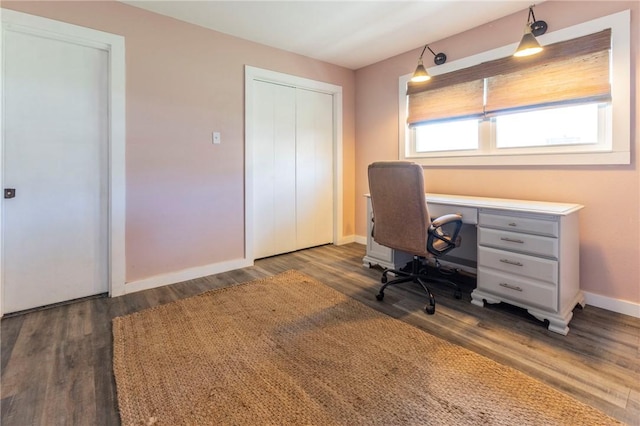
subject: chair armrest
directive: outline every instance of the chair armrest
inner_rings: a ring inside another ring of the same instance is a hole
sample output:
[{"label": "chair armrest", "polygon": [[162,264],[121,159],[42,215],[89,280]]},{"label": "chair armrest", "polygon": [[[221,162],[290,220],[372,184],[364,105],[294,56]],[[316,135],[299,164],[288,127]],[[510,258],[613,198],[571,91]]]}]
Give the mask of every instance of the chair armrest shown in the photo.
[{"label": "chair armrest", "polygon": [[437,228],[449,223],[458,221],[462,224],[462,216],[458,214],[447,214],[437,218],[432,221],[432,226],[436,228]]},{"label": "chair armrest", "polygon": [[[436,256],[440,256],[459,246],[461,242],[461,239],[459,235],[462,225],[462,216],[458,214],[448,214],[439,217],[433,220],[429,228],[428,233],[427,250],[432,254]],[[448,229],[449,233],[441,229],[446,225],[451,225],[447,228],[453,227],[453,229]]]}]

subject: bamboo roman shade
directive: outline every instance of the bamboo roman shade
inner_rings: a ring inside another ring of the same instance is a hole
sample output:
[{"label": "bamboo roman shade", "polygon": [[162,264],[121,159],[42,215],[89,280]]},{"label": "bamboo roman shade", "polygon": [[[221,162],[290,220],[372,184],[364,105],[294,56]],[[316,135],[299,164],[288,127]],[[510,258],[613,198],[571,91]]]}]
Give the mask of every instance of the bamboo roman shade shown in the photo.
[{"label": "bamboo roman shade", "polygon": [[484,112],[483,107],[483,80],[472,80],[474,81],[465,82],[427,91],[420,92],[409,96],[409,123],[413,124],[427,121],[431,122],[441,119],[467,118],[482,117]]},{"label": "bamboo roman shade", "polygon": [[[510,56],[434,77],[426,83],[409,83],[407,93],[409,100],[408,123],[412,125],[446,119],[452,119],[494,114],[511,110],[536,108],[559,103],[570,103],[604,101],[610,100],[609,56],[611,41],[611,29],[546,46],[543,52],[532,57],[518,58]],[[486,104],[483,96],[486,84]]]}]

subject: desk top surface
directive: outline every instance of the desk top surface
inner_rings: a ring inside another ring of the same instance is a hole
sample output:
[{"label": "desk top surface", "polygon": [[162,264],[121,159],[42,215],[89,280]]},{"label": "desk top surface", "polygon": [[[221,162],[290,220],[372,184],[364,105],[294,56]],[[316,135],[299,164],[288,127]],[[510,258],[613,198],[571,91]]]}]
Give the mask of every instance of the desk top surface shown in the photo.
[{"label": "desk top surface", "polygon": [[515,211],[531,212],[560,215],[568,215],[585,207],[579,204],[538,201],[481,197],[446,194],[441,194],[427,193],[426,198],[428,203],[452,205]]},{"label": "desk top surface", "polygon": [[[443,194],[425,193],[427,203],[459,206],[502,210],[560,215],[568,215],[581,209],[585,206],[579,204],[524,200],[469,196],[449,194]],[[364,195],[370,197],[369,193]]]}]

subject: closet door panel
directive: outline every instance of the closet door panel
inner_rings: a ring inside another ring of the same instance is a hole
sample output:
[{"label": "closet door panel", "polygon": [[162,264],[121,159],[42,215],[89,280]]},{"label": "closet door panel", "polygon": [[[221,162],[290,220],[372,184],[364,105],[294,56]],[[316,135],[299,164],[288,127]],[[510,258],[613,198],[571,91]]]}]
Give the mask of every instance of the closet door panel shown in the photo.
[{"label": "closet door panel", "polygon": [[253,182],[254,188],[254,257],[260,258],[296,250],[296,131],[296,89],[271,83],[255,81],[254,114]]},{"label": "closet door panel", "polygon": [[333,99],[332,95],[308,90],[297,89],[296,128],[296,176],[297,248],[301,249],[333,242]]}]

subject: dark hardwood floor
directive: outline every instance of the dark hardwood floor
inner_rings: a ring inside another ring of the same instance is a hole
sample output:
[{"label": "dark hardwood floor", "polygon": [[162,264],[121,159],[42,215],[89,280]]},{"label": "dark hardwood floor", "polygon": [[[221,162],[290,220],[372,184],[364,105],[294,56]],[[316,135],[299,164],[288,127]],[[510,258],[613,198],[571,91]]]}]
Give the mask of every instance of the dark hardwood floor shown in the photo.
[{"label": "dark hardwood floor", "polygon": [[97,298],[1,319],[1,425],[119,425],[119,419],[112,368],[111,318],[225,286],[233,285],[295,268],[375,309],[524,372],[628,424],[640,425],[640,320],[589,306],[584,309],[576,308],[568,336],[562,336],[547,330],[544,325],[521,310],[503,304],[481,308],[470,304],[470,285],[465,285],[462,300],[455,299],[451,288],[440,285],[431,286],[437,301],[436,315],[430,316],[423,311],[427,298],[412,284],[389,288],[382,303],[375,300],[381,271],[376,268],[368,269],[361,266],[365,248],[357,243],[343,246],[324,246],[260,260],[252,267],[115,298]]}]

